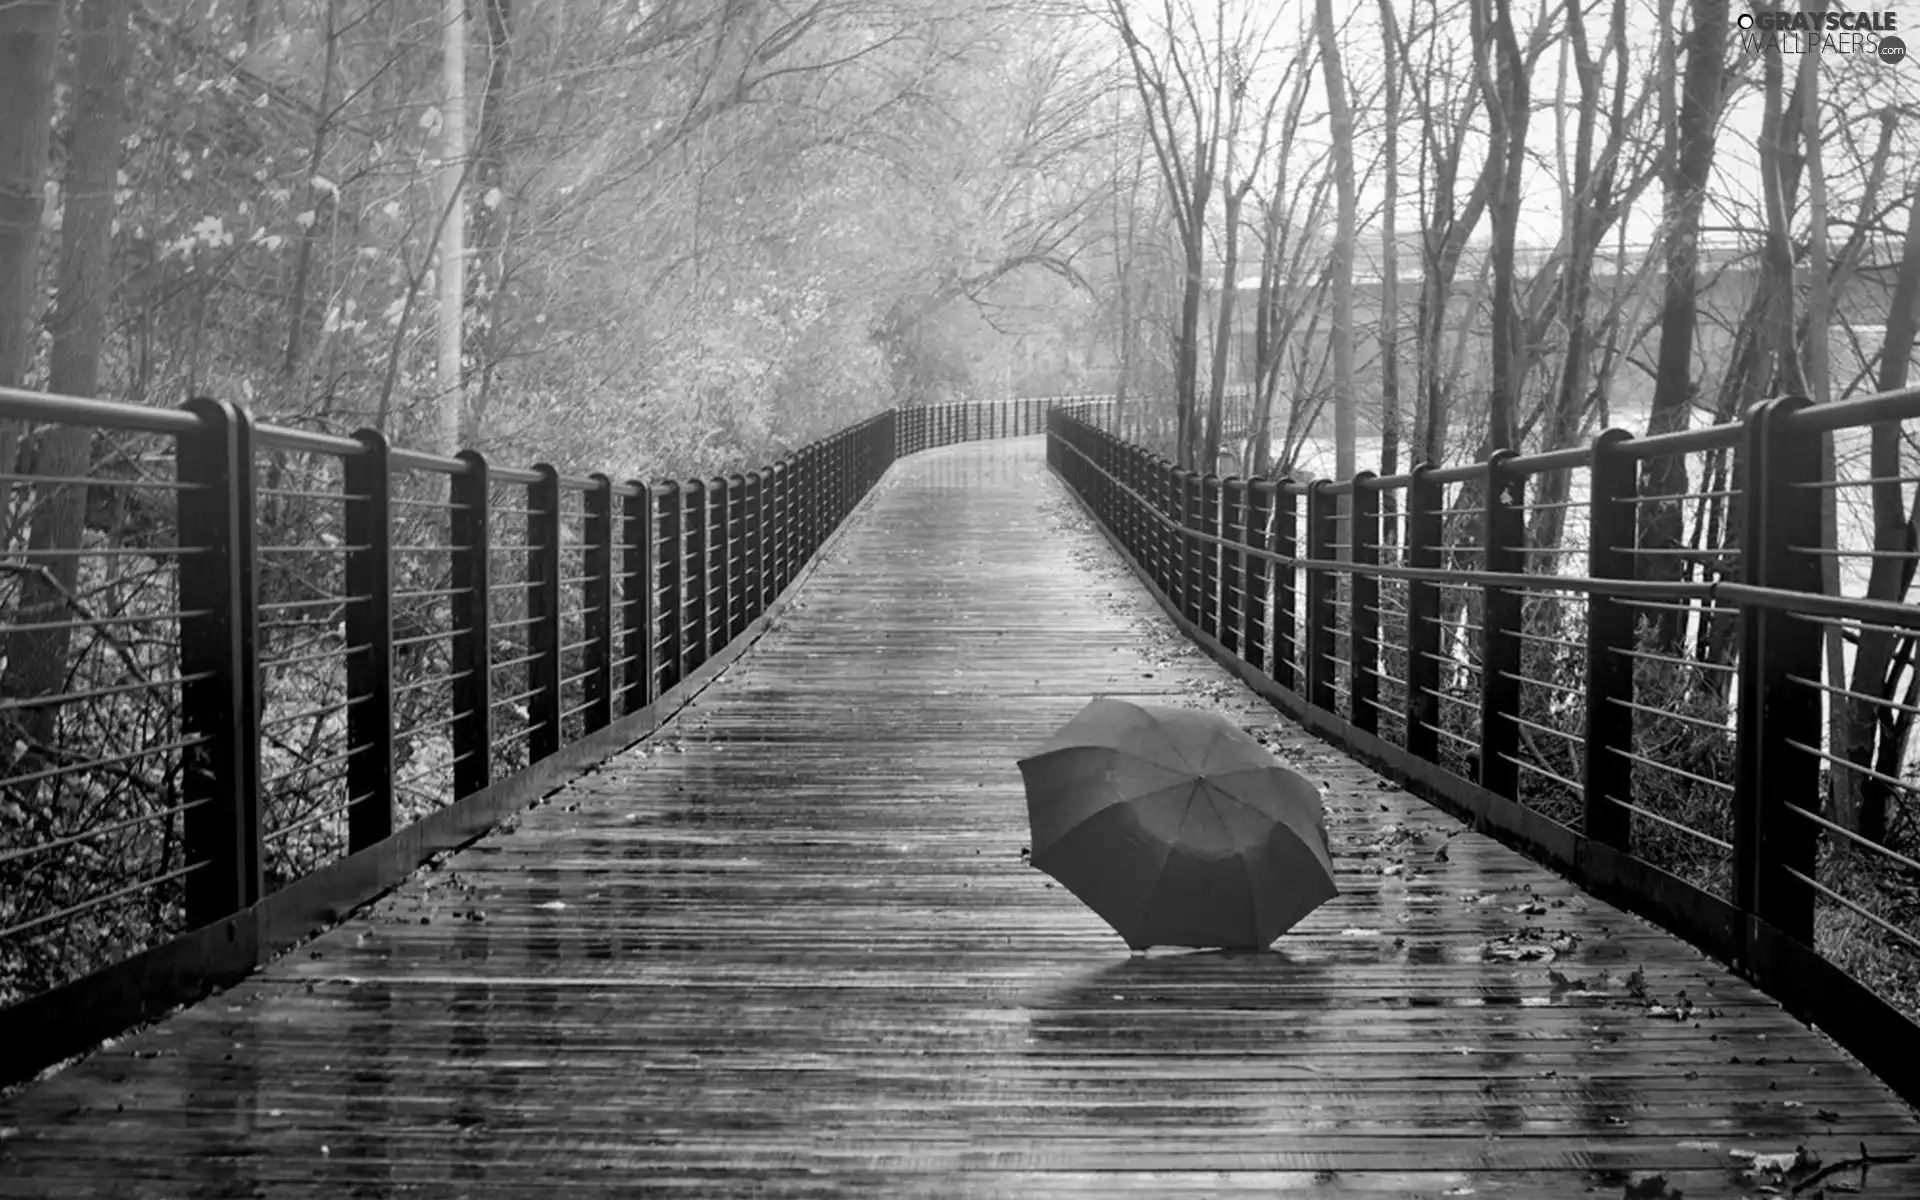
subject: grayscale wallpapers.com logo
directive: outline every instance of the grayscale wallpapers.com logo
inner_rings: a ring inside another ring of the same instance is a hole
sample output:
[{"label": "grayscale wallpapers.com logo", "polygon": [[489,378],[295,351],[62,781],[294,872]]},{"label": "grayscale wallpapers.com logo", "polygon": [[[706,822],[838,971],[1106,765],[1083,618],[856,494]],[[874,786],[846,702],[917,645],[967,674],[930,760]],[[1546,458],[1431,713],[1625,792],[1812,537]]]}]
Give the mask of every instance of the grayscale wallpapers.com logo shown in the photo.
[{"label": "grayscale wallpapers.com logo", "polygon": [[1737,36],[1743,49],[1750,53],[1771,52],[1787,54],[1819,53],[1872,55],[1888,66],[1900,63],[1906,58],[1906,46],[1897,33],[1897,14],[1893,11],[1829,11],[1818,13],[1757,8],[1736,18]]}]

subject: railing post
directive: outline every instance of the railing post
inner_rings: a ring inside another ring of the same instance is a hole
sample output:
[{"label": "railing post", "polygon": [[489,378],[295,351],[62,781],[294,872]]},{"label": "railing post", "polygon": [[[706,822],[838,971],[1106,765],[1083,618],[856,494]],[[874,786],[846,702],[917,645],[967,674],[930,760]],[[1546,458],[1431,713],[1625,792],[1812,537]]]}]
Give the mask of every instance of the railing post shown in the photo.
[{"label": "railing post", "polygon": [[865,465],[864,441],[859,428],[841,431],[843,476],[842,503],[840,516],[842,520],[852,512],[864,493]]},{"label": "railing post", "polygon": [[816,447],[811,470],[813,499],[812,508],[812,527],[810,531],[808,551],[809,557],[817,553],[834,525],[834,493],[835,477],[834,448],[830,439]]},{"label": "railing post", "polygon": [[259,798],[259,684],[253,507],[252,418],[243,408],[198,396],[182,407],[202,422],[197,432],[179,437],[176,449],[178,539],[181,546],[197,552],[181,556],[178,569],[179,608],[201,614],[181,620],[180,641],[182,728],[189,746],[182,755],[184,861],[200,866],[185,877],[186,925],[196,929],[240,911],[260,899],[263,890]]},{"label": "railing post", "polygon": [[1364,470],[1355,475],[1352,488],[1349,560],[1354,568],[1348,588],[1349,611],[1349,682],[1350,720],[1357,729],[1370,734],[1378,731],[1379,668],[1380,654],[1379,631],[1379,577],[1370,571],[1379,563],[1380,537],[1379,507],[1381,494],[1373,485],[1377,473]]},{"label": "railing post", "polygon": [[1181,590],[1181,610],[1189,620],[1197,625],[1202,615],[1203,561],[1204,551],[1211,548],[1194,536],[1202,524],[1203,480],[1199,473],[1184,469],[1179,476],[1180,523],[1182,547]]},{"label": "railing post", "polygon": [[798,575],[801,566],[809,554],[813,525],[814,457],[813,447],[803,448],[790,457],[787,483],[789,512],[788,555],[787,571],[783,583],[790,584]]},{"label": "railing post", "polygon": [[627,485],[632,493],[624,500],[624,564],[625,578],[623,586],[624,678],[623,714],[630,714],[653,702],[654,651],[653,494],[649,484],[631,479]]},{"label": "railing post", "polygon": [[728,478],[727,589],[728,618],[721,644],[725,645],[742,632],[750,619],[751,560],[748,543],[747,478],[736,472]]},{"label": "railing post", "polygon": [[838,528],[852,511],[852,506],[860,497],[860,440],[842,429],[837,438],[839,445],[839,466],[841,470],[841,485],[839,489],[839,513],[833,514],[833,528]]},{"label": "railing post", "polygon": [[1103,498],[1109,520],[1125,546],[1127,514],[1126,493],[1123,486],[1127,457],[1125,446],[1109,435],[1101,433],[1103,475],[1102,480]]},{"label": "railing post", "polygon": [[1247,508],[1243,532],[1244,544],[1255,553],[1245,556],[1243,571],[1243,628],[1240,651],[1242,659],[1258,670],[1267,670],[1268,628],[1268,606],[1273,564],[1258,553],[1268,547],[1274,490],[1269,481],[1256,478],[1248,481],[1246,490]]},{"label": "railing post", "polygon": [[1157,482],[1156,493],[1162,514],[1166,519],[1161,528],[1162,591],[1176,608],[1180,606],[1183,540],[1181,536],[1180,469],[1170,460],[1162,459],[1156,464]]},{"label": "railing post", "polygon": [[[1223,547],[1220,552],[1221,572],[1219,628],[1216,635],[1225,649],[1237,656],[1241,649],[1246,609],[1245,576],[1247,557],[1244,550],[1228,550]],[[1224,542],[1237,546],[1245,546],[1248,487],[1244,480],[1236,476],[1227,478],[1221,486],[1221,523],[1219,533]]]},{"label": "railing post", "polygon": [[728,478],[719,476],[708,480],[706,554],[705,567],[707,595],[706,630],[706,648],[703,659],[712,657],[727,643],[730,618],[732,563],[730,549],[729,507],[732,489]]},{"label": "railing post", "polygon": [[1272,630],[1273,678],[1282,686],[1291,690],[1302,686],[1295,667],[1298,656],[1298,636],[1296,614],[1296,602],[1298,571],[1293,562],[1301,554],[1298,533],[1299,497],[1288,479],[1276,481],[1272,499],[1272,545],[1274,552],[1287,561],[1273,565],[1277,576],[1275,580]]},{"label": "railing post", "polygon": [[[1328,712],[1335,712],[1334,665],[1335,630],[1334,577],[1329,569],[1309,566],[1306,570],[1306,592],[1304,616],[1306,645],[1305,667],[1307,679],[1306,697],[1309,704]],[[1328,561],[1333,558],[1334,517],[1338,510],[1337,498],[1330,496],[1327,491],[1330,481],[1318,478],[1308,485],[1304,557],[1310,560]]]},{"label": "railing post", "polygon": [[666,480],[648,493],[657,512],[657,552],[653,559],[657,570],[658,678],[656,698],[676,686],[682,677],[685,650],[682,631],[685,612],[683,518],[686,502],[680,481]]},{"label": "railing post", "polygon": [[451,587],[457,591],[452,600],[453,710],[457,717],[452,726],[456,798],[481,790],[491,782],[492,678],[490,579],[490,472],[484,454],[468,449],[457,454],[466,469],[450,479]]},{"label": "railing post", "polygon": [[[1746,604],[1742,606],[1734,834],[1735,898],[1744,912],[1809,947],[1814,944],[1814,893],[1795,874],[1814,879],[1818,838],[1809,823],[1789,812],[1789,805],[1818,809],[1821,793],[1821,763],[1807,748],[1821,747],[1821,705],[1817,688],[1793,679],[1819,681],[1823,675],[1820,627],[1792,613]],[[1747,414],[1744,581],[1752,586],[1813,593],[1824,590],[1819,560],[1795,548],[1823,545],[1819,509],[1797,485],[1819,481],[1819,437],[1795,436],[1783,418],[1809,405],[1803,397],[1785,397],[1757,405]]]},{"label": "railing post", "polygon": [[813,555],[824,540],[828,503],[828,487],[830,479],[830,455],[826,447],[816,443],[807,448],[803,475],[806,498],[806,534],[801,561],[805,561]]},{"label": "railing post", "polygon": [[839,522],[842,481],[839,440],[831,435],[823,445],[819,463],[820,493],[819,524],[813,547],[816,554]]},{"label": "railing post", "polygon": [[384,840],[394,832],[394,737],[390,446],[383,433],[365,428],[353,434],[364,450],[344,460],[343,489],[346,494],[344,536],[348,549],[344,566],[346,591],[351,600],[345,610],[345,642],[361,651],[346,656],[347,695],[352,702],[347,711],[347,741],[352,750],[347,766],[348,816],[348,851],[355,852]]},{"label": "railing post", "polygon": [[[1631,814],[1617,802],[1632,799],[1632,765],[1624,755],[1631,750],[1633,729],[1634,663],[1626,652],[1635,649],[1636,611],[1630,603],[1595,592],[1588,597],[1586,619],[1583,775],[1583,832],[1594,841],[1623,851],[1631,848]],[[1635,462],[1622,448],[1632,437],[1624,430],[1608,429],[1593,442],[1590,462],[1589,577],[1598,580],[1629,580],[1636,577],[1636,480]]]},{"label": "railing post", "polygon": [[707,481],[695,478],[682,485],[685,498],[682,532],[685,555],[682,579],[683,614],[682,619],[682,678],[691,673],[706,659],[708,592],[708,512]]},{"label": "railing post", "polygon": [[562,596],[561,582],[562,494],[557,468],[543,462],[532,469],[540,480],[527,486],[528,510],[526,530],[529,582],[527,594],[528,652],[533,656],[528,666],[528,689],[534,692],[528,703],[528,761],[530,765],[558,751],[562,742]]},{"label": "railing post", "polygon": [[1083,452],[1070,457],[1076,471],[1074,478],[1080,485],[1076,488],[1089,503],[1094,513],[1104,521],[1109,517],[1104,479],[1099,469],[1106,464],[1106,447],[1099,437],[1087,437],[1085,430],[1076,430],[1073,443]]},{"label": "railing post", "polygon": [[[1518,798],[1519,727],[1515,721],[1521,699],[1520,675],[1521,655],[1522,592],[1516,588],[1488,585],[1482,588],[1482,651],[1479,767],[1477,783],[1504,798]],[[1508,470],[1506,463],[1517,455],[1511,450],[1499,450],[1489,457],[1485,468],[1482,540],[1484,569],[1492,573],[1525,574],[1524,478]]]},{"label": "railing post", "polygon": [[[1196,539],[1201,555],[1200,600],[1198,623],[1208,635],[1218,637],[1221,624],[1221,604],[1219,590],[1222,551],[1218,543],[1211,540]],[[1204,539],[1217,538],[1221,525],[1220,507],[1222,495],[1220,479],[1214,473],[1206,473],[1201,480],[1199,519],[1198,528]]]},{"label": "railing post", "polygon": [[610,477],[597,472],[591,476],[594,486],[583,494],[583,601],[586,647],[584,728],[588,733],[605,727],[613,720],[613,662],[615,655],[613,585],[614,563],[614,486]]},{"label": "railing post", "polygon": [[[1408,579],[1406,613],[1407,672],[1406,689],[1406,750],[1414,757],[1430,762],[1438,761],[1439,693],[1440,605],[1438,584],[1432,580]],[[1413,569],[1437,570],[1440,566],[1443,529],[1442,488],[1431,479],[1433,464],[1415,465],[1408,490],[1406,552],[1406,564]]]},{"label": "railing post", "polygon": [[1143,493],[1144,475],[1144,459],[1137,447],[1129,445],[1123,448],[1121,462],[1122,478],[1128,489],[1126,501],[1126,533],[1129,550],[1139,562],[1151,569],[1151,555],[1149,540],[1151,527],[1140,497]]},{"label": "railing post", "polygon": [[702,661],[712,657],[726,643],[729,568],[727,515],[729,484],[725,477],[715,477],[706,481],[706,527],[703,564],[705,606],[703,615],[705,639]]},{"label": "railing post", "polygon": [[783,591],[789,582],[789,568],[791,532],[791,487],[792,457],[788,456],[772,465],[769,502],[772,508],[770,539],[771,568],[769,586],[769,603]]},{"label": "railing post", "polygon": [[745,584],[746,591],[745,618],[749,622],[765,613],[771,602],[771,594],[768,589],[769,574],[766,561],[765,492],[766,472],[757,469],[746,474],[744,495],[745,515],[746,559]]}]

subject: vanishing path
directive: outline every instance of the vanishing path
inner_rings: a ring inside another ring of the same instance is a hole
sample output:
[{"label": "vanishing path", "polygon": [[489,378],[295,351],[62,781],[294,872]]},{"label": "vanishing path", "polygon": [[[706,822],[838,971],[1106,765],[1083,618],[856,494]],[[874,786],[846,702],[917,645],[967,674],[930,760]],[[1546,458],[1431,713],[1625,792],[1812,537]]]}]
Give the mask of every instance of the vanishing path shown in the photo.
[{"label": "vanishing path", "polygon": [[[932,451],[897,464],[757,646],[661,732],[257,976],[0,1104],[0,1195],[109,1196],[955,1195],[1318,1194],[1620,1197],[1631,1175],[1659,1171],[1690,1199],[1749,1193],[1738,1156],[1810,1149],[1827,1159],[1920,1150],[1920,1123],[1890,1092],[1763,996],[1672,938],[1582,893],[1301,735],[1176,636],[1043,465],[1040,439]],[[1021,860],[1026,818],[1016,758],[1099,692],[1222,707],[1326,788],[1342,894],[1265,956],[1129,956],[1112,931]],[[1873,1167],[1862,1195],[1920,1195],[1914,1167]]]}]

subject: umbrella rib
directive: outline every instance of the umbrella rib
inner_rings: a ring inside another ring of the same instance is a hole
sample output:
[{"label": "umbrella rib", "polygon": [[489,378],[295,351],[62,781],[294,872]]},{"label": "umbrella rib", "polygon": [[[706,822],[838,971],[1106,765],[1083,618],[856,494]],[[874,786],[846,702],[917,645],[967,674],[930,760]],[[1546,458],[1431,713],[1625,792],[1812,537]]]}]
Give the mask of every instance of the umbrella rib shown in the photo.
[{"label": "umbrella rib", "polygon": [[1136,805],[1176,791],[1183,787],[1189,788],[1189,804],[1200,781],[1197,777],[1180,779],[1166,786],[1137,795],[1122,797],[1101,808],[1087,813],[1074,823],[1060,830],[1050,845],[1057,846],[1073,833],[1099,817],[1109,809],[1121,805]]},{"label": "umbrella rib", "polygon": [[[1305,840],[1305,835],[1288,820],[1280,819],[1242,798],[1221,784],[1218,777],[1210,777],[1208,781],[1211,785],[1210,791],[1214,794],[1227,798],[1243,808],[1254,812],[1269,820],[1275,821],[1291,830],[1297,836]],[[1331,845],[1322,846],[1331,861]]]},{"label": "umbrella rib", "polygon": [[1174,848],[1178,845],[1187,823],[1191,818],[1200,788],[1200,781],[1196,779],[1189,794],[1187,807],[1182,816],[1181,822],[1175,829],[1173,837],[1167,841],[1165,851],[1137,919],[1144,923],[1153,911],[1153,905],[1166,876],[1166,863],[1172,856]]},{"label": "umbrella rib", "polygon": [[1181,767],[1174,767],[1138,752],[1123,747],[1093,743],[1057,747],[1019,761],[1032,762],[1054,755],[1077,751],[1088,751],[1115,755],[1171,774],[1182,775],[1193,770],[1183,759]]},{"label": "umbrella rib", "polygon": [[1269,820],[1273,819],[1272,814],[1259,806],[1237,795],[1221,783],[1219,776],[1206,776],[1204,778],[1213,793],[1232,801],[1241,807]]}]

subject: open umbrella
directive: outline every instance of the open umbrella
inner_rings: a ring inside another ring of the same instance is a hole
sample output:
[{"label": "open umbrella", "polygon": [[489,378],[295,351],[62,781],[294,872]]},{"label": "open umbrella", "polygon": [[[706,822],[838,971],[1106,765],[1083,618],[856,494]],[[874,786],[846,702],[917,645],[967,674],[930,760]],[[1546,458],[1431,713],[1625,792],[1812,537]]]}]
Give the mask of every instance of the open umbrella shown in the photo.
[{"label": "open umbrella", "polygon": [[1026,783],[1034,865],[1052,875],[1118,931],[1130,946],[1264,947],[1336,893],[1320,793],[1232,723],[1213,713],[1097,698],[1019,765]]}]

